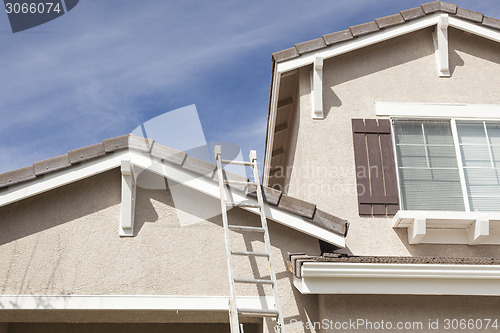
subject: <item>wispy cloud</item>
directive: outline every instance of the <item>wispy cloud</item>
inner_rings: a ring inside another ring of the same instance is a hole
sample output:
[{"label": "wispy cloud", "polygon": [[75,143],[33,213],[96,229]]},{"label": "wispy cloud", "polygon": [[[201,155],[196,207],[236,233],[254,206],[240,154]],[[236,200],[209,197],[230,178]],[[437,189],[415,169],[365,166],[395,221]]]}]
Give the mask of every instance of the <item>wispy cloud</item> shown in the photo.
[{"label": "wispy cloud", "polygon": [[[402,9],[417,6],[419,2],[413,1],[327,0],[313,2],[276,0],[271,2],[260,0],[246,2],[224,1],[143,1],[110,0],[106,1],[81,1],[75,9],[60,18],[34,29],[15,34],[0,32],[2,68],[0,72],[0,172],[63,153],[67,150],[94,143],[105,138],[130,132],[141,123],[170,110],[195,103],[208,141],[234,141],[245,149],[256,148],[263,154],[270,78],[270,53],[309,39],[381,16],[392,14]],[[499,16],[496,0],[486,0],[479,3],[460,3],[464,7]],[[8,29],[6,14],[0,10],[0,22],[5,23],[4,30]]]}]

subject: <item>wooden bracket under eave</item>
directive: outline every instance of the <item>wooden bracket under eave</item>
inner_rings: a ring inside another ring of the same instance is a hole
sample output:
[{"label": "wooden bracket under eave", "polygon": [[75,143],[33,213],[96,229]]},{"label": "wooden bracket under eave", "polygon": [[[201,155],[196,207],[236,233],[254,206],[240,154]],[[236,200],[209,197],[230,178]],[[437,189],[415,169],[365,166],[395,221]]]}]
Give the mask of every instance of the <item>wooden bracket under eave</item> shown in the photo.
[{"label": "wooden bracket under eave", "polygon": [[436,29],[433,33],[433,39],[435,50],[436,59],[438,71],[438,75],[441,77],[450,77],[449,60],[448,30],[449,22],[449,18],[448,14],[441,14],[439,17]]},{"label": "wooden bracket under eave", "polygon": [[121,193],[121,210],[120,214],[119,235],[123,237],[129,237],[133,236],[135,208],[136,182],[135,182],[133,170],[133,166],[130,160],[122,160],[121,163],[122,186]]},{"label": "wooden bracket under eave", "polygon": [[312,89],[311,93],[312,115],[312,119],[324,119],[323,104],[323,83],[322,85],[323,77],[323,57],[316,57],[314,61],[312,77]]}]

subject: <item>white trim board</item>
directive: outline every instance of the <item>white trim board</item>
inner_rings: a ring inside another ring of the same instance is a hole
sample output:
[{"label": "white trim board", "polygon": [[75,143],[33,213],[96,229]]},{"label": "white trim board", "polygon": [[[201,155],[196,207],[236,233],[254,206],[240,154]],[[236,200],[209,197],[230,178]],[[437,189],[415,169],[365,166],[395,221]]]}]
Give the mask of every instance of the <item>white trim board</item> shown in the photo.
[{"label": "white trim board", "polygon": [[338,44],[334,44],[316,51],[305,54],[299,57],[283,61],[277,64],[277,72],[282,73],[308,65],[313,64],[316,57],[320,57],[326,59],[346,53],[387,40],[439,24],[444,14],[447,17],[449,26],[498,42],[500,42],[500,32],[493,29],[477,25],[465,20],[441,13],[436,13],[400,25],[385,29]]},{"label": "white trim board", "polygon": [[[112,154],[65,169],[53,173],[26,183],[19,184],[8,188],[0,198],[0,207],[31,197],[74,182],[112,169],[121,167],[123,161],[131,161],[133,166],[142,168],[165,177],[213,197],[220,199],[219,185],[214,181],[200,175],[195,175],[184,169],[144,154],[132,151],[124,151],[124,152]],[[265,209],[268,218],[298,231],[340,247],[345,247],[345,238],[306,221],[300,216],[281,210],[274,206],[266,204]],[[257,203],[256,199],[248,199],[240,192],[232,191],[234,201],[247,201]],[[241,208],[259,215],[258,208],[242,207]],[[133,209],[129,206],[128,212],[133,213]]]},{"label": "white trim board", "polygon": [[500,105],[494,104],[468,104],[434,103],[404,103],[382,102],[375,102],[375,112],[377,116],[402,117],[436,118],[464,118],[487,119],[500,119]]},{"label": "white trim board", "polygon": [[400,210],[394,217],[392,223],[394,228],[407,228],[409,244],[461,244],[476,245],[481,244],[500,245],[500,212],[466,212],[444,211],[412,211]]},{"label": "white trim board", "polygon": [[306,262],[301,267],[302,278],[294,278],[294,286],[303,294],[397,294],[420,295],[467,295],[500,296],[500,265],[451,265],[429,264],[398,264],[364,263],[307,262]]},{"label": "white trim board", "polygon": [[[48,310],[52,311],[57,310],[153,310],[176,311],[182,310],[189,311],[220,311],[225,312],[229,311],[229,296],[175,296],[153,295],[49,295],[0,295],[0,313],[4,310]],[[245,296],[236,298],[240,307],[253,309],[264,310],[274,309],[274,297],[268,296]]]}]

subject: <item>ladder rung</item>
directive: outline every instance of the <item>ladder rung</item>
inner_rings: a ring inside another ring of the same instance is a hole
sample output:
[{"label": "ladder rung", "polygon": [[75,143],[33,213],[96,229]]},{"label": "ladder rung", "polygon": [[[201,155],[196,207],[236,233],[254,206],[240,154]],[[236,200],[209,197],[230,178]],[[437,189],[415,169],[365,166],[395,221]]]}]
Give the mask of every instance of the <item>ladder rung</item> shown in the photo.
[{"label": "ladder rung", "polygon": [[253,163],[251,162],[244,161],[230,160],[226,160],[222,159],[221,162],[223,164],[241,165],[244,166],[253,166]]},{"label": "ladder rung", "polygon": [[260,208],[261,206],[259,204],[243,202],[239,202],[235,203],[231,202],[226,202],[227,207],[228,206],[237,207],[245,207],[256,208]]},{"label": "ladder rung", "polygon": [[246,315],[260,317],[274,317],[279,315],[279,311],[277,310],[271,309],[267,310],[261,309],[238,308],[237,310],[239,315],[243,315],[244,316]]},{"label": "ladder rung", "polygon": [[265,229],[261,227],[242,226],[234,225],[228,225],[229,229],[236,230],[248,231],[263,232],[265,231]]},{"label": "ladder rung", "polygon": [[239,283],[259,284],[273,284],[275,283],[271,280],[263,279],[244,279],[234,278],[234,282]]},{"label": "ladder rung", "polygon": [[258,185],[256,183],[252,182],[237,181],[231,180],[224,180],[224,184],[229,185],[235,185],[252,186],[257,187]]},{"label": "ladder rung", "polygon": [[269,255],[268,253],[260,252],[256,252],[238,251],[231,251],[231,254],[235,255],[248,256],[254,256],[265,257],[269,257]]}]

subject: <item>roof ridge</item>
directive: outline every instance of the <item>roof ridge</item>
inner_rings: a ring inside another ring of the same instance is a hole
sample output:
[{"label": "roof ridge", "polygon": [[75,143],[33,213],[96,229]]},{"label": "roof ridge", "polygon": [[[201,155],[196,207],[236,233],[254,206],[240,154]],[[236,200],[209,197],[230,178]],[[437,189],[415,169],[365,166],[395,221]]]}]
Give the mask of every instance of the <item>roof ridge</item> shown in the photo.
[{"label": "roof ridge", "polygon": [[476,24],[480,24],[493,29],[500,30],[500,20],[494,18],[488,17],[481,13],[458,7],[457,5],[441,1],[435,1],[422,4],[419,7],[403,10],[398,13],[375,19],[371,21],[353,26],[351,26],[347,29],[323,35],[318,38],[296,44],[292,47],[272,54],[273,62],[280,62],[299,57],[305,53],[312,52],[320,49],[365,35],[377,32],[384,29],[403,24],[416,19],[439,12],[450,14],[462,19],[470,21]]}]

